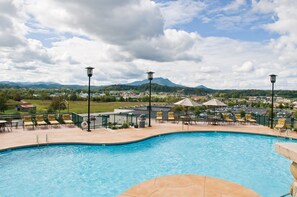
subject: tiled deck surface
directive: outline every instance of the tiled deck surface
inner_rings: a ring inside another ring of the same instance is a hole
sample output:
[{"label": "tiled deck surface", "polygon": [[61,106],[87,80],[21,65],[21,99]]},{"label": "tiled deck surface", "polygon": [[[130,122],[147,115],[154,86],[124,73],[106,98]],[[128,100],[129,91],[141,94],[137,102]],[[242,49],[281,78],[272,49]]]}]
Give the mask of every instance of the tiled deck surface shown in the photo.
[{"label": "tiled deck surface", "polygon": [[[186,125],[170,123],[156,123],[153,121],[152,127],[140,128],[137,129],[133,128],[117,130],[102,129],[98,129],[88,132],[75,127],[70,128],[62,126],[58,128],[48,128],[31,130],[27,129],[23,130],[22,128],[12,130],[12,132],[0,133],[0,150],[10,149],[16,147],[30,146],[38,145],[37,140],[38,135],[39,144],[79,143],[90,144],[117,144],[137,141],[156,136],[168,133],[183,132],[215,131],[240,132],[288,137],[297,139],[297,132],[281,133],[272,130],[267,127],[255,125],[232,125],[214,126],[201,123],[196,125]],[[207,196],[233,197],[250,196],[258,196],[250,190],[245,190],[252,192],[251,195],[247,195],[243,192],[239,195],[234,191],[239,191],[240,186],[232,183],[209,177],[198,177],[190,175],[186,177],[180,176],[171,176],[169,180],[160,179],[160,184],[167,185],[171,187],[158,187],[157,193],[149,193],[153,196]],[[156,191],[155,185],[151,185],[143,192],[152,192]],[[186,184],[185,181],[193,180],[194,178],[197,183]],[[226,193],[215,193],[218,191],[230,191]],[[156,179],[147,182],[151,182],[155,184]],[[132,187],[131,191],[139,191],[139,189],[133,189]],[[126,192],[124,196],[129,196]],[[176,184],[181,186],[174,187]],[[150,196],[148,195],[140,195],[143,196]],[[197,191],[204,191],[201,193]]]},{"label": "tiled deck surface", "polygon": [[184,196],[191,197],[260,197],[257,193],[240,185],[231,182],[216,178],[206,176],[188,175],[174,175],[168,176],[160,177],[145,181],[129,189],[118,197],[140,197],[138,196],[147,197],[186,197]]}]

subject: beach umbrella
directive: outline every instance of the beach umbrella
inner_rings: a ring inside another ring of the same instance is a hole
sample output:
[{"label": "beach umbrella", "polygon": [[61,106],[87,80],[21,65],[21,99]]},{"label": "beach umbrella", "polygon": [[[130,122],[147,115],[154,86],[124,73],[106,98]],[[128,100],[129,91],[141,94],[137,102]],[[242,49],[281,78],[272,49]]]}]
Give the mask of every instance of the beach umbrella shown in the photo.
[{"label": "beach umbrella", "polygon": [[200,104],[196,103],[196,102],[189,98],[185,98],[173,104],[176,105],[181,105],[186,107],[186,115],[187,113],[188,107],[203,106]]}]

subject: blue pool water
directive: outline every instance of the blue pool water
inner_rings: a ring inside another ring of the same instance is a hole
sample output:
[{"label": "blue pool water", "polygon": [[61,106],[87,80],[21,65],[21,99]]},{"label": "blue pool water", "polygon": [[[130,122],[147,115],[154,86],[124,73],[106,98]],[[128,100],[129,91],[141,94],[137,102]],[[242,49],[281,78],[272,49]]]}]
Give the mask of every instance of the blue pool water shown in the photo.
[{"label": "blue pool water", "polygon": [[276,142],[294,141],[272,137],[256,135],[224,133],[191,133],[175,134],[157,137],[136,143],[112,146],[70,145],[49,146],[20,149],[10,151],[0,152],[0,196],[115,196],[123,192],[132,186],[145,180],[161,176],[175,174],[194,174],[211,176],[235,182],[252,189],[265,197],[279,196],[288,192],[293,179],[289,171],[290,161],[275,152],[274,147]]}]

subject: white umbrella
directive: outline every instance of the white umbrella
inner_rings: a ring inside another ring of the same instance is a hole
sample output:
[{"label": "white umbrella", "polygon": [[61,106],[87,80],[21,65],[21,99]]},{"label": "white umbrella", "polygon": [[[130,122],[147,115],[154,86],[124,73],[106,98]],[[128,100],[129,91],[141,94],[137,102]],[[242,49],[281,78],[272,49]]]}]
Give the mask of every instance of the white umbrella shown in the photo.
[{"label": "white umbrella", "polygon": [[208,106],[228,106],[226,104],[216,99],[213,99],[208,101],[204,103],[203,104],[203,105]]},{"label": "white umbrella", "polygon": [[187,116],[188,107],[202,106],[202,105],[197,103],[191,99],[190,98],[186,98],[182,100],[175,103],[173,104],[177,105],[181,105],[186,107],[186,114]]},{"label": "white umbrella", "polygon": [[215,109],[216,107],[220,107],[227,106],[226,104],[216,99],[213,99],[208,101],[204,103],[203,104],[203,105],[208,106],[213,106],[214,108],[214,112],[215,114]]},{"label": "white umbrella", "polygon": [[173,104],[178,105],[180,105],[188,107],[197,106],[202,106],[191,99],[187,98],[184,99]]}]

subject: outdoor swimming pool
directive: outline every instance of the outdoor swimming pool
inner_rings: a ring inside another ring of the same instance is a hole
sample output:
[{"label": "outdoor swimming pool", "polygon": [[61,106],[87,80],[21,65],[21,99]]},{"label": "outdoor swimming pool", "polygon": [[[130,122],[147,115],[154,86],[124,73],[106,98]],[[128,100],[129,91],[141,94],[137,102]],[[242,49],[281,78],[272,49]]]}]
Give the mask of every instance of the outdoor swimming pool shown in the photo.
[{"label": "outdoor swimming pool", "polygon": [[184,133],[174,134],[157,137],[131,144],[111,146],[71,145],[48,146],[29,148],[0,152],[0,196],[115,196],[123,192],[132,186],[148,179],[161,176],[175,174],[194,174],[211,176],[235,182],[251,189],[266,197],[279,196],[288,192],[293,179],[289,171],[290,161],[274,152],[274,143],[279,142],[293,141],[274,137],[257,135],[209,132],[211,133]]}]

